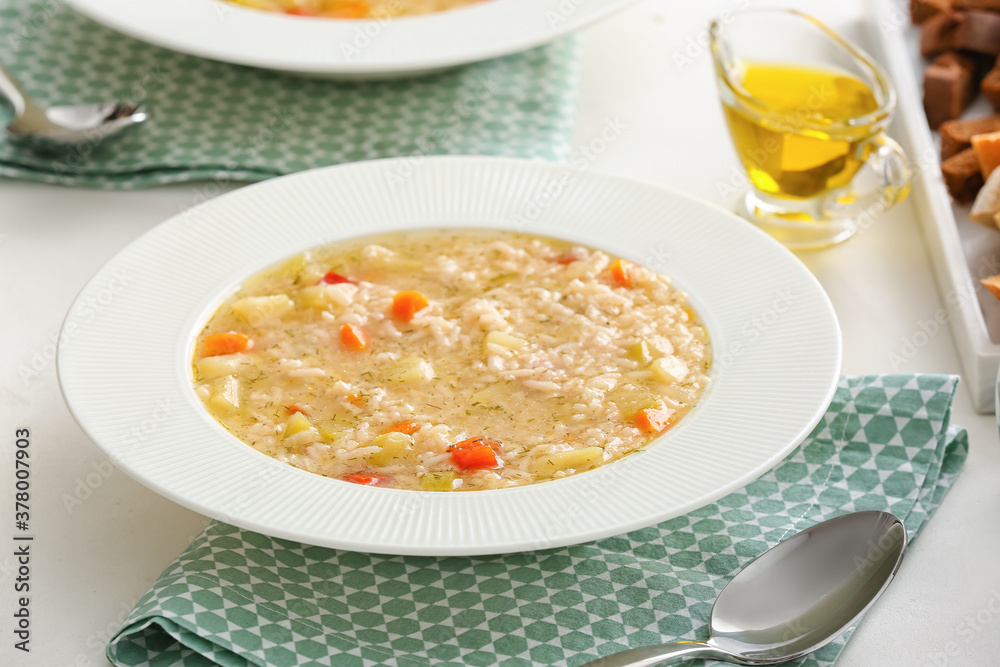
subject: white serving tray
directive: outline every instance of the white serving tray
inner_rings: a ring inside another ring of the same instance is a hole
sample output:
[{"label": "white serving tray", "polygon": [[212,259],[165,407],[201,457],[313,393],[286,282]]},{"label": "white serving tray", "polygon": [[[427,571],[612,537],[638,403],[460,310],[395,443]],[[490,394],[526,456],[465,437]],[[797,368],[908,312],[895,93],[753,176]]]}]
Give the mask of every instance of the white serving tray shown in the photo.
[{"label": "white serving tray", "polygon": [[[979,282],[980,278],[1000,273],[1000,232],[990,230],[969,220],[969,206],[955,205],[948,194],[940,172],[940,143],[937,134],[929,129],[922,106],[922,74],[926,63],[919,53],[919,29],[910,23],[907,0],[880,0],[877,4],[877,32],[883,52],[883,62],[899,93],[895,133],[912,163],[914,178],[910,196],[916,209],[944,305],[940,312],[928,313],[927,329],[932,331],[931,321],[947,320],[953,333],[964,372],[963,376],[977,411],[987,413],[995,411],[994,398],[1000,356],[1000,304]],[[969,117],[981,117],[993,111],[981,97],[965,114]]]}]

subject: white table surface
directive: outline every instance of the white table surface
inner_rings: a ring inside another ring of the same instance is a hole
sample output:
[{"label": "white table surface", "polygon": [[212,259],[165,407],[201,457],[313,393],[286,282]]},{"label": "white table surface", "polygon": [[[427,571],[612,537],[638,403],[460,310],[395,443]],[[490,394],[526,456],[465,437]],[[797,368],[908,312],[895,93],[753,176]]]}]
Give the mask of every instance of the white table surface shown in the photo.
[{"label": "white table surface", "polygon": [[[51,667],[107,665],[103,647],[135,602],[208,521],[168,501],[117,471],[95,476],[106,460],[70,417],[58,388],[51,347],[70,303],[83,284],[109,257],[153,226],[190,205],[200,185],[163,187],[137,192],[102,192],[0,180],[0,314],[0,424],[5,465],[0,476],[0,541],[0,591],[0,665]],[[621,135],[594,159],[593,168],[670,186],[723,205],[733,203],[722,184],[740,173],[725,130],[712,79],[704,32],[708,17],[749,4],[746,0],[701,3],[646,0],[588,30],[575,144],[587,146],[611,120],[625,124]],[[968,428],[972,448],[963,472],[934,519],[912,546],[895,583],[865,618],[838,663],[844,667],[875,665],[935,666],[1000,664],[1000,448],[994,417],[975,414],[963,388],[956,401],[952,422]],[[951,333],[944,328],[901,367],[893,368],[890,359],[942,305],[912,206],[907,202],[884,215],[867,233],[836,249],[800,255],[829,292],[844,331],[844,373],[919,372],[961,373]],[[31,654],[14,651],[13,462],[14,430],[23,426],[32,432]],[[833,3],[799,2],[802,7],[873,50],[873,29],[861,0]],[[35,363],[39,374],[23,378],[18,369]]]}]

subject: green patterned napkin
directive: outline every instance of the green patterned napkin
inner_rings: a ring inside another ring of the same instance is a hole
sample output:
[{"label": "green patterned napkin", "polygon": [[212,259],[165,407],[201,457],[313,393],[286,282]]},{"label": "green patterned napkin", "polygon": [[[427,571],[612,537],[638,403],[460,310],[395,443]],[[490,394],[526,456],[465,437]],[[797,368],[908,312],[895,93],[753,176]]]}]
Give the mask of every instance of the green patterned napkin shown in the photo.
[{"label": "green patterned napkin", "polygon": [[[579,41],[572,37],[535,50],[421,78],[382,82],[348,83],[303,78],[205,60],[169,51],[123,36],[78,15],[57,0],[0,0],[0,59],[43,104],[70,104],[116,100],[145,104],[154,117],[112,145],[96,149],[88,145],[59,158],[40,156],[0,140],[0,175],[47,182],[123,189],[199,179],[252,181],[330,164],[384,157],[438,154],[479,154],[563,160],[568,158],[578,79]],[[0,123],[6,124],[7,112],[0,103]]]},{"label": "green patterned napkin", "polygon": [[[830,408],[808,439],[776,468],[748,486],[694,512],[642,530],[588,544],[527,553],[465,558],[397,557],[332,550],[272,538],[213,522],[161,576],[132,612],[106,652],[112,663],[129,666],[204,665],[285,667],[296,665],[421,667],[426,665],[529,667],[533,665],[579,665],[595,657],[628,648],[682,639],[705,640],[710,607],[721,589],[749,561],[796,531],[841,513],[871,509],[889,510],[904,520],[911,539],[923,528],[958,475],[967,453],[967,432],[948,423],[958,377],[933,375],[894,375],[843,378]],[[797,663],[818,667],[832,664],[848,640],[846,635]]]}]

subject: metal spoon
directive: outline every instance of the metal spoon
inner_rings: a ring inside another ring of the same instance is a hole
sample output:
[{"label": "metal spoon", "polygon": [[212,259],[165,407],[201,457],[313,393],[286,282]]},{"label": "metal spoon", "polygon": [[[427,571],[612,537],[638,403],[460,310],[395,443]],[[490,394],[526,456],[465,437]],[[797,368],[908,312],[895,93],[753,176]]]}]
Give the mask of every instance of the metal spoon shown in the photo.
[{"label": "metal spoon", "polygon": [[886,589],[901,563],[907,544],[906,531],[901,521],[889,512],[865,511],[845,515],[820,523],[782,542],[759,557],[733,578],[720,594],[712,609],[709,640],[702,642],[679,642],[628,650],[586,663],[583,667],[647,667],[677,658],[718,660],[743,665],[770,665],[791,660],[816,650],[837,637],[857,620]]},{"label": "metal spoon", "polygon": [[8,99],[14,110],[14,117],[6,127],[6,137],[12,142],[32,148],[50,151],[64,150],[83,144],[97,145],[128,128],[146,120],[147,114],[143,108],[135,105],[110,103],[69,106],[42,107],[33,101],[5,68],[0,64],[0,95]]}]

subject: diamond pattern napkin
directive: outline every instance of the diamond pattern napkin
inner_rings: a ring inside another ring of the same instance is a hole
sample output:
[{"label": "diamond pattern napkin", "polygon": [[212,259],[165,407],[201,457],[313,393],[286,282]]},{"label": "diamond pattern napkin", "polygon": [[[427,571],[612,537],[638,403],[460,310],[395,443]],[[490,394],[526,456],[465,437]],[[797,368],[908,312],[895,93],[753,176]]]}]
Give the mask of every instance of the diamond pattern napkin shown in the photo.
[{"label": "diamond pattern napkin", "polygon": [[[373,158],[438,154],[481,154],[561,160],[568,159],[578,80],[579,41],[572,37],[538,49],[421,78],[378,82],[348,83],[298,77],[200,59],[155,47],[107,29],[77,14],[57,0],[0,0],[0,59],[42,104],[72,104],[115,100],[145,104],[154,116],[112,145],[96,148],[86,144],[61,157],[41,156],[0,140],[0,176],[55,183],[121,189],[192,180],[251,181],[321,166]],[[7,124],[7,110],[0,103],[0,126]]]},{"label": "diamond pattern napkin", "polygon": [[[387,556],[332,550],[272,538],[213,522],[161,576],[132,612],[106,651],[111,662],[129,667],[222,665],[375,667],[579,665],[598,656],[632,647],[676,640],[705,640],[711,604],[724,586],[747,562],[797,531],[838,514],[869,509],[889,510],[904,520],[911,539],[923,528],[958,475],[967,453],[967,434],[948,423],[958,377],[934,375],[842,377],[831,406],[808,439],[772,471],[744,488],[698,510],[654,526],[596,542],[536,552],[481,557],[443,558]],[[847,635],[797,662],[812,667],[831,666],[847,641]]]}]

